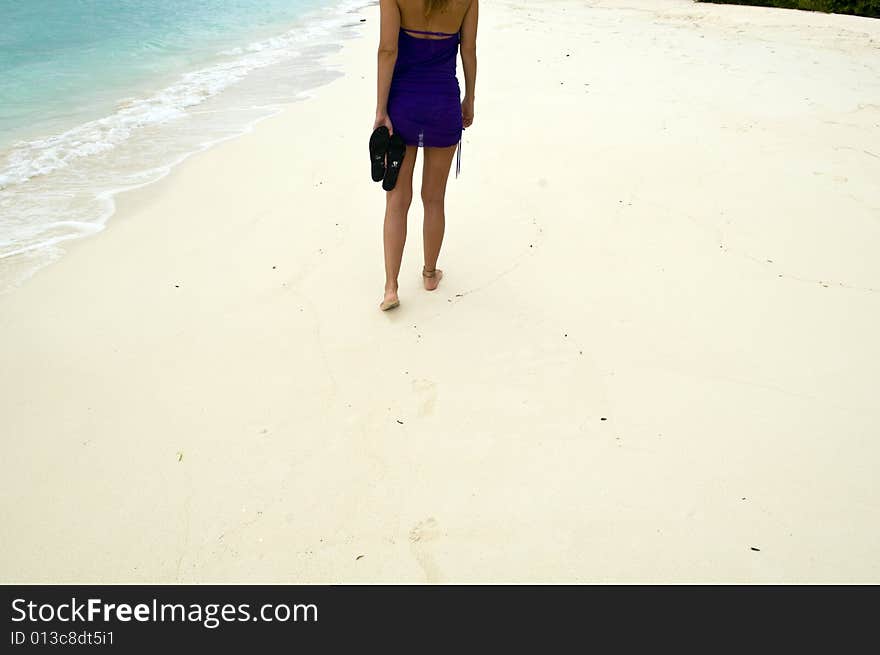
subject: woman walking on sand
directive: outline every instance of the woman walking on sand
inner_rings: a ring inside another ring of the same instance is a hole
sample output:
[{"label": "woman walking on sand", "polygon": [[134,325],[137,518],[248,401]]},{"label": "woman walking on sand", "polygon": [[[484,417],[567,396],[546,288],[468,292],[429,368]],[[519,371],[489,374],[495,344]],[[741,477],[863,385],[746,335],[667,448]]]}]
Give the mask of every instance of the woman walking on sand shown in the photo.
[{"label": "woman walking on sand", "polygon": [[[391,135],[397,134],[402,140],[401,149],[402,161],[389,162],[389,167],[399,165],[396,182],[386,195],[386,208],[384,221],[385,293],[380,308],[384,311],[398,306],[398,279],[407,230],[407,215],[412,199],[412,177],[419,147],[425,149],[421,193],[424,210],[423,236],[424,250],[423,282],[426,290],[437,289],[443,272],[436,268],[445,230],[444,198],[451,163],[464,129],[473,123],[476,68],[476,41],[478,17],[478,0],[380,0],[381,30],[378,58],[377,108],[374,130],[385,125]],[[460,45],[466,92],[462,101],[456,73],[456,61]]]}]

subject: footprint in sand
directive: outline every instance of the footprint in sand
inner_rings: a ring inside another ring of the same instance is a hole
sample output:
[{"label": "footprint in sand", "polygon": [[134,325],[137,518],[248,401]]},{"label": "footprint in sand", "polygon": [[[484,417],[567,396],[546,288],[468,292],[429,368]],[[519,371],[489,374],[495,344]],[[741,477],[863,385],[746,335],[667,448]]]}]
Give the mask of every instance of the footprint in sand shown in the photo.
[{"label": "footprint in sand", "polygon": [[417,379],[412,381],[412,387],[413,391],[420,399],[418,413],[419,417],[424,417],[433,413],[437,395],[436,384],[430,380],[422,379]]},{"label": "footprint in sand", "polygon": [[431,543],[442,536],[437,520],[431,517],[417,524],[410,532],[409,536],[410,546],[415,557],[422,569],[428,583],[436,583],[441,581],[440,572],[432,555],[428,552]]}]

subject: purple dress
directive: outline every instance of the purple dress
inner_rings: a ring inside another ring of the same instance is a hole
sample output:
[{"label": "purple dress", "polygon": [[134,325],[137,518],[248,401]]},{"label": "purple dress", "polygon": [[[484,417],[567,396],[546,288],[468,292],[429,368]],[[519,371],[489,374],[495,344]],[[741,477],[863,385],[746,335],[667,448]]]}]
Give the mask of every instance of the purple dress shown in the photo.
[{"label": "purple dress", "polygon": [[[407,145],[423,147],[447,147],[459,144],[457,174],[460,167],[460,144],[463,129],[459,81],[456,76],[456,66],[460,35],[435,32],[423,32],[401,28],[398,45],[398,53],[388,98],[388,114],[393,124],[394,132],[400,134]],[[447,37],[440,39],[428,39],[415,37],[406,32]]]}]

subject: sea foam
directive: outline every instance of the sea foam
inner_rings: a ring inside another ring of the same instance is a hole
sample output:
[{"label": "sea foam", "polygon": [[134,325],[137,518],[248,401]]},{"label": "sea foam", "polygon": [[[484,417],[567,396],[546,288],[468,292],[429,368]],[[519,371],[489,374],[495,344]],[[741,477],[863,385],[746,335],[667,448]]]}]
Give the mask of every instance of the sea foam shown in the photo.
[{"label": "sea foam", "polygon": [[38,269],[62,255],[61,243],[99,232],[113,212],[115,193],[157,180],[189,155],[249,130],[255,122],[277,112],[280,105],[301,98],[303,93],[341,74],[328,69],[323,59],[345,39],[356,35],[356,11],[371,3],[360,0],[347,0],[304,16],[296,26],[282,33],[218,52],[213,63],[180,75],[173,83],[149,95],[118,99],[113,112],[49,136],[17,142],[0,155],[0,292],[14,288]]}]

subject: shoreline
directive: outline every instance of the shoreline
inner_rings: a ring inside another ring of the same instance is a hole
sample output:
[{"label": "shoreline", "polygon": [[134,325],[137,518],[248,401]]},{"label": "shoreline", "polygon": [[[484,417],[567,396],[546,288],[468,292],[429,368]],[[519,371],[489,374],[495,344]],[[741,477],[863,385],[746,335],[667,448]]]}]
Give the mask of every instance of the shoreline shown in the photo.
[{"label": "shoreline", "polygon": [[0,579],[5,582],[285,583],[469,582],[630,583],[852,583],[880,581],[875,462],[880,455],[874,362],[880,361],[876,192],[879,112],[880,56],[865,45],[880,40],[880,23],[860,26],[821,13],[789,25],[771,11],[664,0],[602,0],[591,5],[555,0],[534,7],[500,0],[482,5],[476,122],[465,134],[461,177],[449,180],[442,283],[435,293],[422,290],[418,162],[397,310],[381,314],[383,193],[368,174],[378,8],[365,8],[362,33],[330,58],[346,73],[242,135],[189,158],[156,184],[121,195],[110,228],[71,247],[63,258],[0,300],[1,540]]},{"label": "shoreline", "polygon": [[[114,113],[77,124],[57,134],[14,143],[7,150],[7,187],[0,187],[0,211],[19,216],[7,226],[11,231],[21,220],[40,222],[23,224],[7,238],[20,240],[22,229],[35,230],[39,240],[8,243],[0,257],[0,296],[15,291],[41,269],[63,258],[70,243],[101,233],[116,213],[115,196],[156,183],[190,157],[251,131],[257,123],[284,110],[344,73],[326,63],[349,39],[358,38],[358,13],[371,4],[363,1],[339,0],[323,14],[311,9],[293,23],[285,23],[277,32],[256,42],[250,38],[235,48],[225,49],[188,72],[163,76],[168,84],[141,97],[118,100]],[[152,103],[170,94],[197,93],[197,85],[189,92],[186,80],[241,66],[251,57],[276,57],[276,61],[265,66],[254,60],[247,74],[216,92],[204,90],[208,95],[190,107],[187,99],[161,110],[180,112],[178,117],[152,125],[149,116],[140,116]],[[289,82],[284,92],[269,93],[269,89],[261,90],[259,79],[267,74],[282,75],[298,70],[303,83]],[[129,134],[115,143],[111,121],[136,123]],[[56,149],[63,154],[66,141],[85,140],[59,162],[54,160]],[[166,142],[176,134],[183,137],[166,151],[153,148],[150,139]],[[106,147],[103,138],[110,139],[109,152],[78,156],[75,150]],[[73,199],[65,206],[39,200],[66,195]],[[318,34],[317,42],[301,41],[300,34]],[[133,169],[127,161],[141,157],[143,164]],[[87,186],[77,180],[85,175],[95,180]],[[127,106],[140,112],[126,117]],[[214,114],[221,118],[200,118]],[[23,183],[16,176],[27,175]],[[224,59],[236,55],[240,60]]]}]

